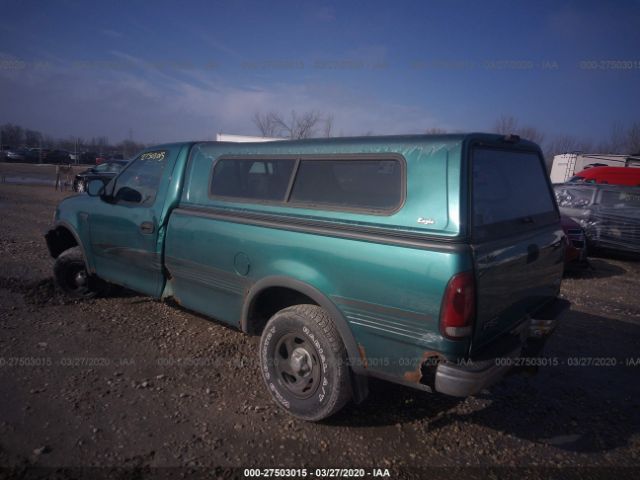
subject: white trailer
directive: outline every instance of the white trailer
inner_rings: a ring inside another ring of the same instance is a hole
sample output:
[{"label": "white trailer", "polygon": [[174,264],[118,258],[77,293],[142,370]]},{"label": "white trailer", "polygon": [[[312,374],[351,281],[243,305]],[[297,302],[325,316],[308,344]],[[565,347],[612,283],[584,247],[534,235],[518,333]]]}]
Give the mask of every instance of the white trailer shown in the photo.
[{"label": "white trailer", "polygon": [[640,167],[640,157],[636,155],[634,156],[625,155],[603,154],[569,153],[554,156],[551,168],[550,176],[552,183],[564,183],[576,174],[588,167],[607,165],[605,166],[627,167]]},{"label": "white trailer", "polygon": [[266,137],[252,136],[231,134],[217,133],[216,136],[216,141],[225,142],[236,142],[241,143],[256,142],[260,142],[279,141],[286,140],[285,138],[271,137]]}]

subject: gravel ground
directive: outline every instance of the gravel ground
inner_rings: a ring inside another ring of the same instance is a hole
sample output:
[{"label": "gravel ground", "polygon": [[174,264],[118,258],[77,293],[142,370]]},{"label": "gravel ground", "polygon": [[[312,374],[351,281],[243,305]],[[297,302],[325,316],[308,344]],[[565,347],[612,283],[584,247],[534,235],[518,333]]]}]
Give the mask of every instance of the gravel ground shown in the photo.
[{"label": "gravel ground", "polygon": [[[52,164],[38,164],[18,163],[0,162],[0,183],[28,185],[54,186],[56,178],[56,170],[57,166]],[[61,181],[69,184],[64,186],[67,190],[71,190],[71,184],[75,175],[91,167],[91,165],[73,165],[72,172],[67,175],[66,174],[61,177]]]},{"label": "gravel ground", "polygon": [[[42,235],[50,223],[55,204],[65,195],[50,188],[0,185],[0,361],[0,466],[7,468],[40,467],[358,467],[388,468],[392,476],[425,475],[437,467],[591,467],[633,467],[623,473],[640,474],[640,262],[602,257],[592,260],[592,269],[578,270],[563,281],[562,294],[573,303],[571,312],[547,345],[544,356],[559,365],[540,368],[536,375],[513,374],[487,392],[461,400],[372,380],[370,397],[361,405],[351,405],[325,423],[313,424],[292,419],[271,401],[258,373],[257,354],[258,339],[186,310],[132,293],[110,298],[75,302],[64,299],[52,282],[51,264]],[[591,358],[600,359],[616,366],[596,366]],[[575,357],[583,358],[581,367],[567,365]]]}]

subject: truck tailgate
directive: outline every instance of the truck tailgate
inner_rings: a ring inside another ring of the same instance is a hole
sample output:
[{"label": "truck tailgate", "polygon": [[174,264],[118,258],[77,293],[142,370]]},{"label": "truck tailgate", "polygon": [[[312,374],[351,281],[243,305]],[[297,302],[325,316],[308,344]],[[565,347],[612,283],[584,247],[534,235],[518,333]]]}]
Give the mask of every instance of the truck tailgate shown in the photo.
[{"label": "truck tailgate", "polygon": [[477,352],[503,334],[508,333],[515,328],[532,313],[557,296],[563,269],[562,229],[554,225],[526,235],[487,242],[473,247],[477,287],[477,313],[472,342],[472,353]]},{"label": "truck tailgate", "polygon": [[[481,351],[500,350],[499,346],[508,347],[508,340],[517,340],[520,328],[533,312],[558,296],[563,269],[564,249],[564,235],[560,224],[558,211],[540,152],[514,146],[491,147],[483,146],[472,149],[471,162],[472,180],[471,234],[476,284],[476,315],[470,352],[473,357]],[[514,339],[496,339],[505,333],[515,335]]]}]

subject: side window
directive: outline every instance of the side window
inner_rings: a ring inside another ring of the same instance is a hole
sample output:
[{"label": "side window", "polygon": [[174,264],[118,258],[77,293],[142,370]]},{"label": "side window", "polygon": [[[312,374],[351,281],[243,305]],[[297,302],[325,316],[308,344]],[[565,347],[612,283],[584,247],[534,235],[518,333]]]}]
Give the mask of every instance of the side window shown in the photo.
[{"label": "side window", "polygon": [[130,204],[138,204],[148,206],[154,203],[169,151],[163,150],[144,153],[134,160],[119,176],[114,179],[113,195],[115,203]]},{"label": "side window", "polygon": [[364,209],[388,211],[399,207],[402,201],[402,172],[401,163],[397,160],[302,160],[296,177],[289,201],[293,202],[333,206],[346,209]]},{"label": "side window", "polygon": [[244,199],[279,201],[284,201],[287,190],[294,167],[295,161],[291,159],[276,159],[262,160],[240,159],[220,159],[215,165],[210,188],[210,194],[217,196],[232,197]]},{"label": "side window", "polygon": [[636,193],[631,191],[609,190],[603,190],[600,199],[600,204],[606,207],[621,208],[632,208],[636,209],[640,207],[640,193]]}]

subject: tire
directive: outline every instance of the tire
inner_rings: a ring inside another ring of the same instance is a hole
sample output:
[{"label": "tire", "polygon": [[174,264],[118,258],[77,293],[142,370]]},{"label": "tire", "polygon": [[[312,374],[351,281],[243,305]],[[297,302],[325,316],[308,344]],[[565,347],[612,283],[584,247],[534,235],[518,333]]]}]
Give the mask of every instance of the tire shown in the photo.
[{"label": "tire", "polygon": [[88,274],[82,252],[80,247],[74,247],[61,253],[57,258],[54,265],[54,275],[57,285],[64,291],[66,295],[72,298],[82,298],[87,299],[106,294],[108,290],[108,284],[99,278]]},{"label": "tire", "polygon": [[329,417],[341,409],[352,397],[350,375],[345,347],[329,314],[317,305],[297,305],[278,311],[268,322],[261,336],[259,355],[262,375],[268,390],[275,402],[294,416],[309,421],[318,421]]}]

